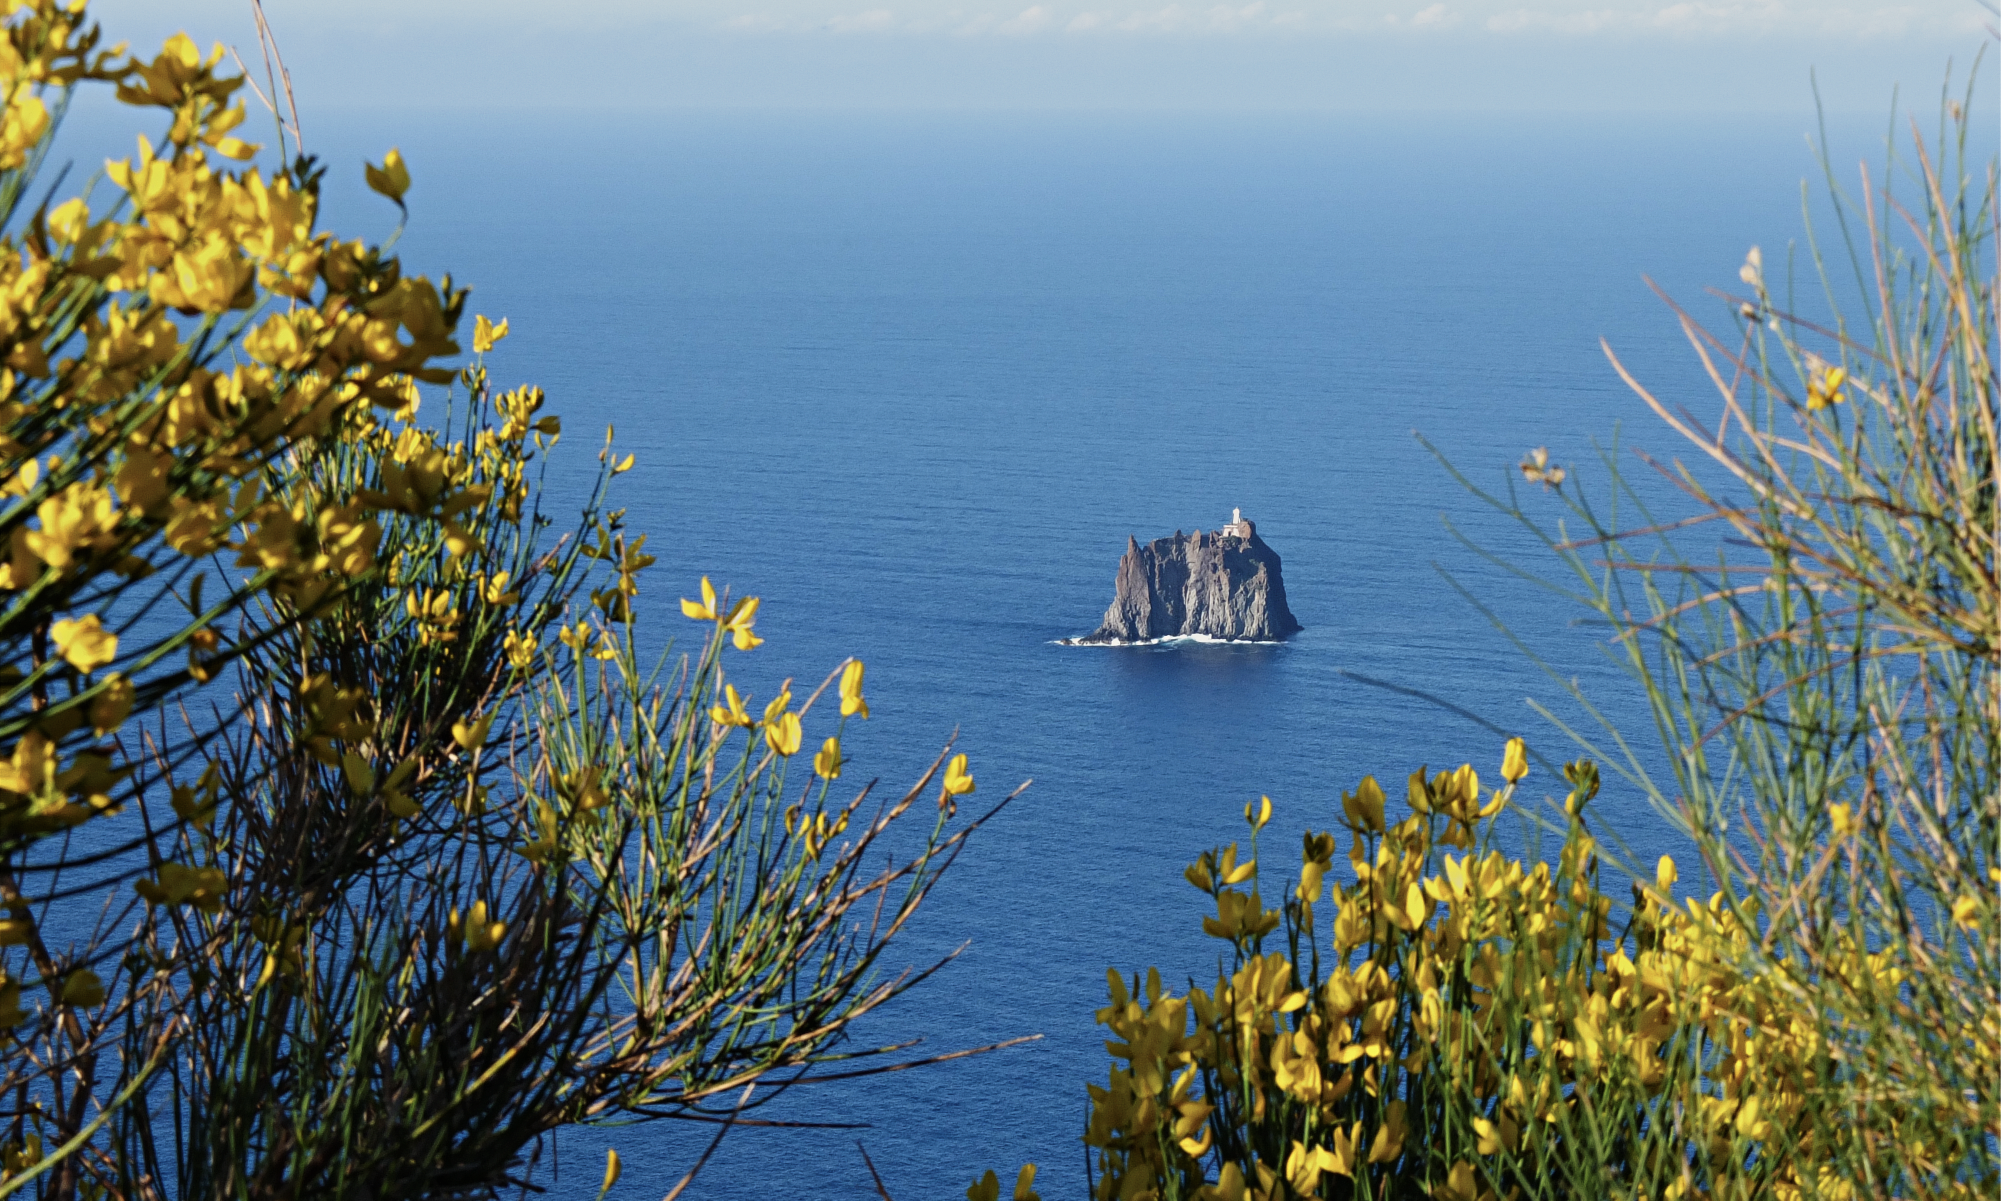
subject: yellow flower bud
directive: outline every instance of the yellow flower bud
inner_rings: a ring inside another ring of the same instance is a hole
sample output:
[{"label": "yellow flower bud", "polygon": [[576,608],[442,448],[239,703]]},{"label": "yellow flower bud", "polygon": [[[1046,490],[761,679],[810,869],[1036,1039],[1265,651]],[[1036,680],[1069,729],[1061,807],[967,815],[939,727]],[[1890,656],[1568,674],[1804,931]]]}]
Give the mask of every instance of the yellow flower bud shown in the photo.
[{"label": "yellow flower bud", "polygon": [[842,757],[840,744],[837,737],[828,737],[814,759],[814,770],[816,775],[829,780],[838,779],[845,761]]},{"label": "yellow flower bud", "polygon": [[454,722],[452,728],[452,736],[455,743],[462,749],[470,753],[478,750],[485,745],[496,714],[489,713],[466,722]]},{"label": "yellow flower bud", "polygon": [[[1384,830],[1385,795],[1373,776],[1365,776],[1353,794],[1344,793],[1342,799],[1344,815],[1351,829],[1380,833]],[[1418,775],[1413,777],[1412,796],[1416,797],[1422,789],[1422,769]]]},{"label": "yellow flower bud", "polygon": [[397,149],[393,148],[386,154],[382,167],[365,164],[365,181],[370,188],[401,205],[403,196],[411,184],[410,174]]},{"label": "yellow flower bud", "polygon": [[768,719],[765,728],[765,739],[770,749],[778,755],[788,757],[796,753],[800,747],[803,733],[798,714],[787,712],[780,715],[774,720]]},{"label": "yellow flower bud", "polygon": [[864,666],[860,659],[851,659],[843,671],[839,687],[842,717],[859,716],[866,721],[869,716],[869,709],[862,693]]}]

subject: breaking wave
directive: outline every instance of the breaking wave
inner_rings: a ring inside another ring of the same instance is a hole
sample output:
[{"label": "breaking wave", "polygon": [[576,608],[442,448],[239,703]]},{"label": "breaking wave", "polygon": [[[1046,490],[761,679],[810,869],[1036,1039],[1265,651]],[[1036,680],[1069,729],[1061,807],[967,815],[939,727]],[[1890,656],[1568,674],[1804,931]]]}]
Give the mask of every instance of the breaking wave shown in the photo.
[{"label": "breaking wave", "polygon": [[1051,644],[1060,646],[1122,648],[1168,646],[1190,643],[1224,645],[1269,646],[1283,645],[1283,639],[1261,640],[1223,638],[1202,634],[1189,634],[1128,641],[1089,641],[1083,637],[1053,639]]}]

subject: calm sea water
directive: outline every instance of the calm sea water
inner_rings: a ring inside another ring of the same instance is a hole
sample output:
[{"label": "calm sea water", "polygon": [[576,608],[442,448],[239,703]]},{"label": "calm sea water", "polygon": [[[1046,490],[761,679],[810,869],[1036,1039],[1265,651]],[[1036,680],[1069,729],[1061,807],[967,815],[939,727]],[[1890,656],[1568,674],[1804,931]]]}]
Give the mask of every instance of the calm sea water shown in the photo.
[{"label": "calm sea water", "polygon": [[[559,490],[586,479],[605,424],[638,459],[622,498],[659,558],[638,608],[655,646],[687,631],[673,604],[703,576],[762,598],[763,649],[734,661],[760,698],[786,675],[816,680],[850,652],[866,659],[874,719],[851,737],[852,773],[908,781],[956,730],[987,800],[1032,777],[1028,793],[980,835],[889,963],[923,964],[966,943],[959,960],[868,1029],[937,1052],[1038,1032],[1042,1042],[965,1062],[792,1095],[767,1117],[869,1123],[868,1130],[750,1130],[731,1135],[693,1192],[708,1197],[872,1197],[859,1137],[897,1199],[956,1196],[981,1170],[1041,1162],[1045,1196],[1080,1195],[1085,1087],[1108,1067],[1092,1018],[1108,966],[1207,982],[1217,959],[1180,868],[1203,848],[1240,837],[1243,804],[1268,793],[1279,808],[1267,860],[1291,870],[1301,829],[1332,826],[1340,792],[1368,772],[1394,782],[1420,763],[1498,768],[1499,739],[1453,713],[1343,673],[1386,679],[1441,695],[1563,757],[1576,753],[1524,704],[1558,690],[1438,574],[1450,569],[1643,736],[1639,713],[1567,606],[1469,555],[1440,515],[1539,571],[1551,567],[1461,490],[1411,435],[1419,430],[1486,484],[1538,444],[1574,463],[1624,421],[1629,442],[1675,451],[1603,359],[1600,336],[1670,397],[1706,403],[1686,346],[1643,273],[1708,317],[1753,241],[1775,262],[1797,232],[1810,116],[1738,122],[1556,119],[773,115],[587,119],[526,125],[431,117],[322,119],[316,147],[335,160],[334,227],[387,232],[387,207],[356,187],[359,159],[400,143],[417,177],[405,262],[474,284],[474,308],[515,328],[494,362],[501,380],[540,382],[566,420]],[[1279,647],[1063,648],[1052,643],[1098,623],[1125,540],[1220,525],[1239,506],[1284,559],[1288,594],[1306,633]],[[653,1126],[609,1132],[628,1165],[620,1196],[663,1194],[708,1132]],[[1614,782],[1600,810],[1646,859],[1676,846],[1659,818]],[[605,1136],[565,1138],[559,1195],[594,1194]],[[1872,154],[1874,124],[1839,131],[1838,162]]]}]

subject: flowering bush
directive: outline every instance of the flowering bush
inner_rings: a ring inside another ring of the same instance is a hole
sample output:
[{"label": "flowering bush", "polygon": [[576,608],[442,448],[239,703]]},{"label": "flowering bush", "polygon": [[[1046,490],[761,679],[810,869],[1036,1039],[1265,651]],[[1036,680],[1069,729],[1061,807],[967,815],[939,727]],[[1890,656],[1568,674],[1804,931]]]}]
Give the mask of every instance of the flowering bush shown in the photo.
[{"label": "flowering bush", "polygon": [[[1519,742],[1510,744],[1504,786],[1485,793],[1472,766],[1408,780],[1409,816],[1394,821],[1373,777],[1342,798],[1352,885],[1335,882],[1336,833],[1307,834],[1299,877],[1277,909],[1264,907],[1256,842],[1271,806],[1251,815],[1251,854],[1240,857],[1237,844],[1205,853],[1186,875],[1216,906],[1202,928],[1230,945],[1228,965],[1212,986],[1175,997],[1151,970],[1143,983],[1110,976],[1111,1004],[1098,1012],[1117,1061],[1106,1087],[1093,1086],[1087,1144],[1098,1149],[1098,1198],[1482,1197],[1550,1192],[1624,1195],[1637,1177],[1668,1174],[1674,1194],[1768,1188],[1784,1178],[1762,1146],[1796,1106],[1818,1049],[1815,1028],[1738,969],[1746,934],[1719,900],[1677,908],[1668,896],[1677,872],[1667,858],[1622,930],[1612,929],[1612,901],[1598,891],[1598,853],[1582,812],[1599,785],[1593,765],[1570,764],[1570,832],[1558,864],[1527,867],[1492,848],[1492,817],[1510,804],[1524,768]],[[1693,1154],[1658,1164],[1643,1161],[1670,1153],[1657,1130],[1674,1128]],[[1714,1081],[1695,1107],[1674,1111],[1688,1080]]]},{"label": "flowering bush", "polygon": [[[1835,1136],[1821,1115],[1842,1076],[1843,1044],[1869,1027],[1820,1010],[1798,981],[1760,965],[1760,937],[1723,895],[1674,901],[1677,867],[1664,856],[1621,920],[1599,886],[1599,846],[1584,814],[1600,783],[1595,765],[1581,760],[1565,767],[1567,836],[1558,863],[1527,866],[1493,848],[1493,817],[1514,804],[1526,760],[1518,739],[1503,758],[1504,785],[1485,792],[1473,767],[1408,778],[1406,816],[1397,820],[1372,776],[1342,798],[1348,884],[1340,883],[1335,831],[1306,834],[1298,877],[1273,909],[1262,895],[1258,836],[1272,814],[1269,799],[1247,810],[1251,841],[1206,851],[1185,875],[1214,905],[1202,928],[1230,948],[1213,986],[1175,995],[1154,968],[1130,980],[1109,973],[1110,1003],[1098,1013],[1114,1064],[1105,1085],[1093,1085],[1085,1143],[1096,1150],[1094,1196],[1105,1201],[1151,1198],[1275,1201],[1287,1197],[1433,1197],[1460,1201],[1543,1196],[1847,1198],[1866,1194],[1841,1159],[1854,1130]],[[1903,970],[1893,956],[1850,946],[1842,970],[1894,990]],[[1993,1179],[1949,1174],[1926,1182],[1934,1195],[1978,1197]],[[1962,1031],[1970,1053],[1995,1063],[2001,1046],[1991,1023]],[[1977,1100],[1966,1098],[1959,1121],[1977,1122]],[[991,1178],[968,1195],[997,1197]]]},{"label": "flowering bush", "polygon": [[[1156,973],[1109,981],[1110,1081],[1091,1090],[1097,1198],[1490,1197],[1750,1198],[1977,1197],[2001,1191],[2001,591],[2001,374],[1996,165],[1969,163],[1966,106],[1948,103],[1943,137],[1864,181],[1860,207],[1834,194],[1855,287],[1827,283],[1834,323],[1803,320],[1750,252],[1725,336],[1680,316],[1721,403],[1708,421],[1620,373],[1696,455],[1693,464],[1653,458],[1689,504],[1667,514],[1604,453],[1609,495],[1586,494],[1579,473],[1538,448],[1519,464],[1532,496],[1471,490],[1543,542],[1645,698],[1666,750],[1655,773],[1616,730],[1566,769],[1567,797],[1546,811],[1515,792],[1529,769],[1519,741],[1503,754],[1503,788],[1483,792],[1474,769],[1410,776],[1401,819],[1371,779],[1342,799],[1352,880],[1335,880],[1335,832],[1307,834],[1298,881],[1273,908],[1259,890],[1258,809],[1248,853],[1220,847],[1188,870],[1216,910],[1202,924],[1231,951],[1213,987],[1174,994]],[[1585,817],[1605,762],[1692,845],[1714,889],[1706,900],[1673,897],[1675,865],[1613,864],[1635,882],[1631,901],[1600,891],[1601,847]],[[1492,818],[1510,808],[1566,832],[1555,867],[1511,860],[1493,847]],[[1705,527],[1728,535],[1692,553],[1684,540]],[[1591,700],[1552,672],[1588,713]]]},{"label": "flowering bush", "polygon": [[[825,1058],[851,1024],[924,976],[879,974],[878,959],[976,824],[952,819],[973,781],[964,757],[942,755],[912,790],[863,814],[868,787],[834,795],[845,761],[835,726],[806,770],[792,771],[813,714],[786,689],[754,718],[721,663],[758,646],[756,599],[685,601],[704,645],[667,675],[640,666],[629,630],[649,555],[607,499],[632,457],[601,452],[597,484],[574,528],[551,531],[536,481],[563,429],[537,387],[495,388],[486,362],[509,325],[474,316],[471,363],[459,366],[467,292],[405,271],[386,245],[338,238],[316,226],[322,169],[281,122],[273,169],[242,139],[244,82],[179,35],[149,59],[106,48],[79,0],[7,0],[0,65],[0,908],[0,1196],[483,1196],[530,1180],[547,1134],[571,1122],[682,1117],[729,1123]],[[39,171],[72,90],[94,85],[164,118],[165,133],[105,167],[104,184],[66,198]],[[863,870],[870,847],[935,787],[938,817],[898,864]],[[837,665],[840,720],[868,717],[860,662]],[[366,179],[401,211],[411,174],[393,150]]]}]

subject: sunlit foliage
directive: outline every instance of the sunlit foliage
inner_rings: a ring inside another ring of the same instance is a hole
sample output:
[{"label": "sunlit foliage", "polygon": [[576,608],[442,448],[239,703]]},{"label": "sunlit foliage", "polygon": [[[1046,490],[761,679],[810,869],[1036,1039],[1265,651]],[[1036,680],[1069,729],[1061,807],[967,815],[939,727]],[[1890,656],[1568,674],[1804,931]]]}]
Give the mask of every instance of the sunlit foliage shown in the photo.
[{"label": "sunlit foliage", "polygon": [[[273,152],[244,142],[243,82],[181,35],[148,58],[106,46],[78,2],[10,0],[0,51],[0,773],[0,1191],[57,1196],[481,1196],[523,1182],[559,1126],[679,1116],[726,1124],[826,1059],[852,1024],[924,976],[879,972],[880,957],[977,822],[954,822],[955,799],[973,788],[962,756],[942,755],[909,793],[871,806],[866,785],[836,797],[844,722],[868,718],[859,661],[838,664],[838,716],[784,692],[759,710],[727,680],[722,657],[755,649],[758,602],[701,591],[692,656],[643,669],[630,629],[650,553],[607,499],[632,459],[603,448],[596,482],[571,522],[546,512],[540,474],[563,429],[538,388],[492,386],[487,361],[509,326],[477,315],[463,363],[464,288],[408,273],[387,246],[319,229],[321,167],[280,124]],[[73,92],[96,86],[165,127],[70,195],[44,161]],[[393,150],[365,178],[402,212],[412,173]],[[880,841],[892,822],[934,798],[937,816],[885,858]],[[794,762],[810,728],[821,753]]]},{"label": "sunlit foliage", "polygon": [[[1512,805],[1526,768],[1518,740],[1506,749],[1503,786],[1485,792],[1473,767],[1409,777],[1402,820],[1373,777],[1342,797],[1346,855],[1334,830],[1306,833],[1297,878],[1271,908],[1261,890],[1259,838],[1271,805],[1246,809],[1252,839],[1205,852],[1185,873],[1214,907],[1201,929],[1229,947],[1214,983],[1176,993],[1154,968],[1131,980],[1109,973],[1110,1003],[1098,1012],[1113,1063],[1107,1082],[1089,1087],[1095,1197],[1273,1201],[1289,1197],[1427,1197],[1466,1201],[1513,1197],[1855,1197],[1873,1194],[1849,1170],[1854,1139],[1898,1136],[1897,1125],[1837,1132],[1816,1119],[1849,1082],[1846,1053],[1876,1022],[1827,1011],[1800,979],[1765,965],[1759,928],[1722,894],[1677,898],[1678,867],[1664,856],[1621,915],[1599,886],[1603,865],[1586,813],[1600,780],[1589,760],[1565,766],[1567,834],[1557,864],[1525,864],[1494,849],[1494,818]],[[1978,1170],[1981,1114],[1993,1096],[1956,1098],[1902,1081],[1889,1086],[1954,1112],[1934,1116],[1973,1133],[1972,1142],[1944,1146],[1913,1192],[1974,1198],[1994,1186],[1993,1163]],[[1909,977],[1897,957],[1850,944],[1834,963],[1846,986],[1893,991]],[[1955,1032],[1974,1062],[1996,1063],[2001,1047],[1991,1024],[1967,1023]],[[1954,923],[1947,947],[1973,924]]]},{"label": "sunlit foliage", "polygon": [[[1233,845],[1203,854],[1188,877],[1214,904],[1202,928],[1230,946],[1214,984],[1175,992],[1156,971],[1110,981],[1108,1083],[1090,1087],[1096,1197],[1139,1198],[1718,1198],[1990,1197],[2001,1191],[2001,512],[2001,285],[1996,275],[1997,165],[1971,159],[1965,106],[1950,102],[1937,139],[1913,138],[1853,201],[1830,179],[1832,214],[1780,281],[1754,248],[1728,301],[1738,327],[1721,335],[1680,314],[1719,402],[1707,417],[1621,373],[1694,455],[1642,459],[1675,486],[1679,506],[1628,478],[1616,444],[1603,454],[1604,494],[1538,447],[1498,496],[1463,483],[1538,539],[1565,574],[1550,585],[1582,605],[1644,697],[1666,754],[1655,760],[1610,723],[1595,737],[1542,710],[1590,753],[1564,768],[1563,800],[1536,804],[1524,747],[1504,751],[1501,788],[1483,793],[1473,769],[1410,776],[1404,817],[1371,778],[1342,798],[1346,870],[1333,832],[1307,833],[1298,883],[1273,905],[1259,890],[1258,807],[1248,853]],[[1588,823],[1601,762],[1693,847],[1706,896],[1679,895],[1677,866],[1626,861]],[[1492,823],[1505,811],[1564,831],[1554,865],[1513,859],[1495,849]],[[1822,285],[1829,320],[1801,317],[1803,276]],[[1584,713],[1603,713],[1569,676],[1550,671]],[[1519,555],[1489,559],[1533,576]],[[1608,869],[1631,888],[1600,888]],[[968,1195],[997,1197],[992,1177]]]}]

